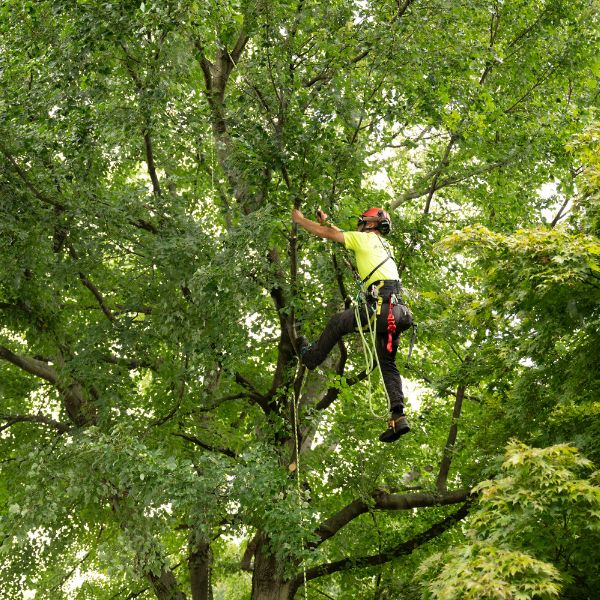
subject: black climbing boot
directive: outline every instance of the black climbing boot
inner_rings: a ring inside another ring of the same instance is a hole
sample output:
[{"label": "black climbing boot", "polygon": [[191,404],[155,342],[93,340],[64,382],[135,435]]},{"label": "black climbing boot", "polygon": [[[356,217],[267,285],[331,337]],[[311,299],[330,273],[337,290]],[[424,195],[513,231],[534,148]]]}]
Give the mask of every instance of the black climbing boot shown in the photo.
[{"label": "black climbing boot", "polygon": [[392,415],[388,423],[388,429],[379,436],[380,441],[388,443],[393,442],[400,438],[403,435],[409,432],[410,428],[406,416],[398,413]]}]

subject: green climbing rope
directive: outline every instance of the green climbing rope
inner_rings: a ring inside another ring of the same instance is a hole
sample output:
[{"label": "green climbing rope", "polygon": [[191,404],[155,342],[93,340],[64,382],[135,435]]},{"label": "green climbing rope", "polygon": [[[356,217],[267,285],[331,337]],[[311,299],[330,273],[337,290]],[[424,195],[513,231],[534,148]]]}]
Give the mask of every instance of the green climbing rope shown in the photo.
[{"label": "green climbing rope", "polygon": [[[377,419],[387,419],[391,405],[391,401],[385,383],[383,385],[387,401],[388,412],[384,415],[380,415],[375,412],[373,405],[371,378],[371,372],[373,371],[375,362],[381,374],[381,367],[376,348],[376,311],[369,315],[369,309],[361,290],[353,303],[355,311],[355,318],[360,335],[365,359],[365,367],[367,374],[367,395],[371,414]],[[361,304],[363,305],[367,316],[368,338],[368,342],[365,335],[364,326],[361,326],[361,313],[360,315]]]}]

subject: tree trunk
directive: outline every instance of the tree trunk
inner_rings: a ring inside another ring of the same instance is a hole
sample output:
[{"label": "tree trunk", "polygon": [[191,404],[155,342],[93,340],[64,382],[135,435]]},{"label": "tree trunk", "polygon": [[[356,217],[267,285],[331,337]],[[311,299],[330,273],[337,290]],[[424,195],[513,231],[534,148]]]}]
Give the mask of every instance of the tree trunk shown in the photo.
[{"label": "tree trunk", "polygon": [[211,576],[212,554],[208,541],[204,540],[195,541],[191,538],[190,543],[190,551],[188,563],[190,576],[192,600],[212,600],[213,596],[211,582]]},{"label": "tree trunk", "polygon": [[293,596],[291,589],[291,582],[284,579],[284,565],[274,556],[268,553],[267,546],[267,539],[262,533],[257,539],[256,550],[254,556],[254,566],[253,571],[251,600],[292,600]]},{"label": "tree trunk", "polygon": [[186,595],[180,591],[179,591],[177,582],[171,570],[161,569],[160,577],[150,573],[148,577],[154,589],[154,591],[158,600],[186,600]]}]

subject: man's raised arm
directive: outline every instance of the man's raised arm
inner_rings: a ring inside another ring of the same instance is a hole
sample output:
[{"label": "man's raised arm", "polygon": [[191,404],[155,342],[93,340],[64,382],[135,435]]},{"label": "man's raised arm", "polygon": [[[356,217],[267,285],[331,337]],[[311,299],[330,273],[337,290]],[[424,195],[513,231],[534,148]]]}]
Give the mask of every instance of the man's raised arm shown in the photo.
[{"label": "man's raised arm", "polygon": [[[292,221],[307,230],[311,234],[343,244],[344,244],[344,233],[336,227],[332,226],[326,226],[306,218],[303,215],[298,209],[292,209]],[[324,217],[320,222],[324,222]]]}]

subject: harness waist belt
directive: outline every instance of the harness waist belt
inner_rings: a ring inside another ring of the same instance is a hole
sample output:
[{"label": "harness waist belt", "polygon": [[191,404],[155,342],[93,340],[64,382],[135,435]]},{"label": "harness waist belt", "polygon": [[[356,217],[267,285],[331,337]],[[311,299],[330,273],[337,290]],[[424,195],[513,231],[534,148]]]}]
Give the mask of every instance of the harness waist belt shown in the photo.
[{"label": "harness waist belt", "polygon": [[369,285],[369,289],[372,288],[377,289],[378,293],[382,296],[394,294],[401,294],[402,290],[401,282],[397,280],[378,280]]},{"label": "harness waist belt", "polygon": [[398,280],[377,280],[368,285],[373,285],[377,286],[378,288],[397,287],[399,291],[401,288],[401,282]]},{"label": "harness waist belt", "polygon": [[389,302],[391,296],[396,296],[395,303],[404,304],[404,303],[401,297],[402,289],[400,281],[396,280],[380,280],[374,282],[368,286],[367,293],[367,297],[373,300],[379,298],[386,302]]}]

